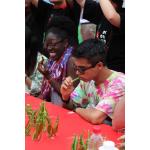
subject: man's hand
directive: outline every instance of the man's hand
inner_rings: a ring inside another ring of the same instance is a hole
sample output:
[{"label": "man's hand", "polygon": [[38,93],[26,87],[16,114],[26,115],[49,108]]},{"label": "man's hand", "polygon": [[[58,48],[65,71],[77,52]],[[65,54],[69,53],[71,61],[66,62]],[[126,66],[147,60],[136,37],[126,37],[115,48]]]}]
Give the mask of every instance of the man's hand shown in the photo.
[{"label": "man's hand", "polygon": [[61,86],[60,91],[62,95],[63,100],[67,100],[66,101],[69,99],[70,95],[73,91],[74,90],[73,81],[71,77],[67,77],[63,82]]}]

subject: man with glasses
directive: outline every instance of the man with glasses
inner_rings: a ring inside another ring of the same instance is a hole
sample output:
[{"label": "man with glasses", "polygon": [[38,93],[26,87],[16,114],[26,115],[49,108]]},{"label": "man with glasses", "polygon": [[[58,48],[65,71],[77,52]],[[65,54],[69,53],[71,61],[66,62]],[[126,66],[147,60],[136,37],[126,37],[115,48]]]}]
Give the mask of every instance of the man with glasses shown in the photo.
[{"label": "man with glasses", "polygon": [[76,88],[73,87],[73,80],[71,77],[67,77],[61,86],[61,92],[63,100],[67,102],[73,103],[73,107],[76,113],[77,113],[86,120],[94,124],[99,124],[103,122],[104,121],[109,120],[110,122],[113,117],[113,112],[116,105],[123,96],[124,96],[125,92],[124,78],[124,74],[119,72],[114,71],[107,68],[105,60],[106,54],[104,47],[104,44],[100,41],[96,39],[91,39],[84,41],[73,53],[74,61],[75,65],[74,68],[76,72],[80,79],[80,82]]}]

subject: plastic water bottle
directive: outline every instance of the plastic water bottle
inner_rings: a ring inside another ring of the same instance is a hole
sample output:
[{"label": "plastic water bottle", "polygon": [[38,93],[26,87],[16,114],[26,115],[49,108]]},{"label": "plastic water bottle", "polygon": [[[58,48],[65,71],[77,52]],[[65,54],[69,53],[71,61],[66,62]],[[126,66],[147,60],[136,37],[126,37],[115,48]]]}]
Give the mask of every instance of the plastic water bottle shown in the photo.
[{"label": "plastic water bottle", "polygon": [[115,147],[115,143],[112,141],[104,141],[102,146],[100,146],[98,150],[119,150],[119,149]]},{"label": "plastic water bottle", "polygon": [[98,148],[102,145],[103,141],[103,136],[102,138],[100,126],[94,126],[93,128],[93,132],[90,137],[87,150],[98,150]]}]

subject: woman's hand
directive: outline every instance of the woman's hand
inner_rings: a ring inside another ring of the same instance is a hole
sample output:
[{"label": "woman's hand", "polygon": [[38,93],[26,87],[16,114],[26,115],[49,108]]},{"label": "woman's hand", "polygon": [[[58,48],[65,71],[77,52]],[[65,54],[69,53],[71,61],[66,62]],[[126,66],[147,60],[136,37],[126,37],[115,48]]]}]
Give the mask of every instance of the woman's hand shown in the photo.
[{"label": "woman's hand", "polygon": [[38,63],[38,71],[44,75],[45,71],[44,64],[44,58],[42,56],[42,60]]},{"label": "woman's hand", "polygon": [[49,80],[50,78],[49,72],[48,69],[45,69],[44,64],[44,58],[42,56],[42,60],[38,63],[38,71],[43,74],[46,79]]}]

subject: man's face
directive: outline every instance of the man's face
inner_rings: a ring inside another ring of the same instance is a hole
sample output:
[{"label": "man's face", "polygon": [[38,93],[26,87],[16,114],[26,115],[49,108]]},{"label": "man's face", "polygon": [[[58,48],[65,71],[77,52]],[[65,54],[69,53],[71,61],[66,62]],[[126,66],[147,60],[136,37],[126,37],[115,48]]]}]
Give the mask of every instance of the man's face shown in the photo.
[{"label": "man's face", "polygon": [[93,65],[89,63],[87,59],[83,58],[74,58],[75,63],[74,68],[76,72],[76,73],[80,78],[82,80],[86,82],[90,81],[95,79],[98,74],[98,69],[97,65]]}]

